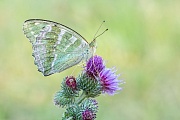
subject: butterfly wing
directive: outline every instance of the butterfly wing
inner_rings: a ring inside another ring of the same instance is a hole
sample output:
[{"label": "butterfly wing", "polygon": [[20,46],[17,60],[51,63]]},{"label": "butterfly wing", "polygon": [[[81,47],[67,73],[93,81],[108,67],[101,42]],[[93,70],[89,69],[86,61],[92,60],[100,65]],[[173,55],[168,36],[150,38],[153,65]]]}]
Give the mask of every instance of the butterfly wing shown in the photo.
[{"label": "butterfly wing", "polygon": [[38,70],[43,73],[44,77],[64,70],[77,64],[86,58],[85,53],[85,51],[89,49],[89,45],[87,41],[79,34],[73,30],[61,24],[52,21],[36,19],[31,19],[26,21],[25,21],[23,25],[23,29],[24,33],[28,39],[29,39],[32,44],[33,52],[32,54],[34,58],[35,65],[39,66],[38,67]]}]

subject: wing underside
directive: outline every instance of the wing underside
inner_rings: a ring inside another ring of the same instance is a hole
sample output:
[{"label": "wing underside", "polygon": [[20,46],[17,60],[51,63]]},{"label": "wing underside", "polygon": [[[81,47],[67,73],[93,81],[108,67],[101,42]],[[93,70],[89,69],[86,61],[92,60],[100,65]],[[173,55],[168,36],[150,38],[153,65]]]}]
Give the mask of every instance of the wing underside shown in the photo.
[{"label": "wing underside", "polygon": [[32,44],[33,52],[32,54],[35,60],[35,64],[38,66],[38,70],[43,73],[44,77],[55,73],[60,72],[79,63],[80,62],[85,59],[84,52],[85,50],[89,48],[89,44],[87,43],[83,37],[73,30],[61,24],[50,21],[34,19],[30,20],[27,20],[23,25],[23,29],[24,33],[28,39],[29,39]]}]

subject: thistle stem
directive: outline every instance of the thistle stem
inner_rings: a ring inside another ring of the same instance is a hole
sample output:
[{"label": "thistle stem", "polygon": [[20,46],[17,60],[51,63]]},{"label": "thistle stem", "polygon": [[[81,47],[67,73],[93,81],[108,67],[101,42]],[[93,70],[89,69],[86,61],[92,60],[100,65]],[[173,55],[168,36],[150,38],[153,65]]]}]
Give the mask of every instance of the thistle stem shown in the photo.
[{"label": "thistle stem", "polygon": [[75,102],[78,104],[79,104],[87,97],[84,91],[83,91],[81,95],[77,101]]}]

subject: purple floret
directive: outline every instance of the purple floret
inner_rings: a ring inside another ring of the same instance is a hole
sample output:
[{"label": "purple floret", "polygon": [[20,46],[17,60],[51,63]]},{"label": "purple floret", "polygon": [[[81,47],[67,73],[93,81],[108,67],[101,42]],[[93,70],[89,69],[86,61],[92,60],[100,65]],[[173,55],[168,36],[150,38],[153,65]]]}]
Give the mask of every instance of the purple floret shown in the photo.
[{"label": "purple floret", "polygon": [[112,69],[106,68],[102,70],[99,75],[102,88],[102,92],[105,93],[110,94],[108,95],[112,95],[116,93],[116,91],[123,89],[119,87],[119,83],[123,82],[120,80],[118,80],[118,78],[119,76],[115,74],[115,73]]},{"label": "purple floret", "polygon": [[72,89],[76,89],[77,85],[76,86],[76,81],[75,77],[71,76],[67,76],[66,79],[66,85],[70,87]]},{"label": "purple floret", "polygon": [[99,56],[96,55],[96,56],[91,57],[87,63],[85,69],[86,73],[90,76],[94,78],[95,77],[99,75],[99,74],[105,67],[103,59]]},{"label": "purple floret", "polygon": [[85,110],[82,114],[82,116],[83,120],[94,120],[96,116],[96,114],[91,111],[93,110],[87,110],[89,109]]}]

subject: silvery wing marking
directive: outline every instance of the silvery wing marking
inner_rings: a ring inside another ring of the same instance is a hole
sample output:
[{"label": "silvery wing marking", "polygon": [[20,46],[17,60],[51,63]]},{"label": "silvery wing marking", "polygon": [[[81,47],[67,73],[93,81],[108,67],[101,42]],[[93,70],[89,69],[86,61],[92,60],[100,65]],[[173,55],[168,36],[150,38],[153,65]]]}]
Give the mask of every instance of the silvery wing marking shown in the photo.
[{"label": "silvery wing marking", "polygon": [[43,73],[44,77],[64,70],[77,64],[83,60],[87,60],[88,58],[92,56],[93,52],[91,50],[89,45],[83,37],[79,34],[73,30],[61,24],[54,22],[46,20],[35,19],[32,19],[25,21],[23,25],[23,29],[24,33],[28,39],[29,39],[32,44],[33,52],[32,54],[34,58],[35,65],[39,66],[38,67],[38,70]]}]

